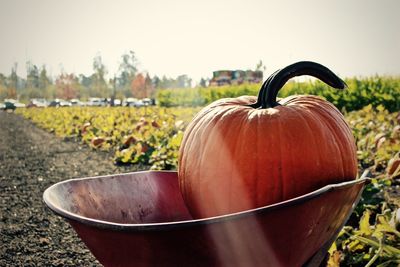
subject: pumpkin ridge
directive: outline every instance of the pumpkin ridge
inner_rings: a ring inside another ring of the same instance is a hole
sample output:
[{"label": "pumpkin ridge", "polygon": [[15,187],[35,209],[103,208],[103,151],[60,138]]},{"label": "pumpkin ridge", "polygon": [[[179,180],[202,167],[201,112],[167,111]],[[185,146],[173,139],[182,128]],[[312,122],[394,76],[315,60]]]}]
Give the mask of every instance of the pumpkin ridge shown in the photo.
[{"label": "pumpkin ridge", "polygon": [[[260,131],[261,133],[260,126],[260,117],[261,117],[259,112],[256,112],[255,115],[257,119],[256,124],[257,125],[256,130],[255,139],[256,137],[255,144],[255,150],[256,155],[259,155],[259,150],[261,146],[260,146],[259,142],[259,138],[258,137]],[[255,169],[255,177],[257,177],[255,185],[257,187],[252,190],[256,190],[260,187],[259,185],[261,181],[260,180],[261,178],[257,167],[253,169]],[[257,206],[261,206],[262,204],[262,199],[260,202],[260,198],[257,194]],[[254,165],[258,166],[258,158],[256,164]],[[253,112],[255,111],[254,109]],[[257,191],[253,191],[255,192]]]},{"label": "pumpkin ridge", "polygon": [[[344,163],[343,166],[344,170],[348,170],[351,168],[356,171],[355,172],[355,173],[351,175],[353,176],[357,174],[357,168],[358,168],[356,159],[354,159],[350,162],[346,159],[345,158],[349,157],[349,155],[353,153],[357,154],[357,150],[355,145],[355,141],[353,138],[352,142],[347,138],[346,137],[345,139],[343,135],[341,135],[342,139],[341,142],[345,141],[347,145],[341,145],[345,148],[351,148],[351,151],[345,151],[351,153],[344,153],[342,159]],[[336,123],[340,125],[340,132],[345,133],[349,136],[353,137],[351,130],[346,121],[341,117],[340,119],[333,116],[332,117]],[[343,174],[343,178],[348,178],[346,173]]]},{"label": "pumpkin ridge", "polygon": [[[257,109],[249,108],[245,110],[247,119],[249,126],[246,126],[246,119],[244,125],[245,132],[243,134],[245,137],[250,135],[253,136],[252,141],[251,151],[251,155],[247,156],[248,158],[254,155],[258,155],[258,152],[260,147],[258,143],[259,123],[260,111],[259,113]],[[255,177],[255,181],[252,182],[252,187],[248,187],[249,189],[248,195],[251,196],[251,192],[256,192],[260,182],[264,177],[259,176],[257,166],[258,162],[252,158],[246,165],[247,168],[249,168],[248,174],[251,177]],[[260,199],[259,195],[257,193],[256,197],[250,198],[252,207],[256,206],[258,207],[262,205]],[[241,142],[242,145],[246,150],[247,146],[247,142]],[[246,183],[248,182],[245,176]],[[247,169],[246,172],[247,174]]]},{"label": "pumpkin ridge", "polygon": [[[257,139],[257,149],[258,155],[256,163],[254,166],[256,169],[258,179],[257,184],[263,184],[262,188],[268,187],[272,190],[260,194],[257,194],[258,199],[262,202],[261,206],[274,203],[272,202],[266,203],[266,199],[280,200],[279,192],[273,190],[279,186],[275,179],[270,178],[276,176],[279,168],[274,167],[272,161],[274,160],[268,157],[270,159],[263,159],[262,155],[266,154],[269,155],[273,154],[277,155],[276,151],[279,143],[276,137],[277,133],[273,127],[275,123],[279,118],[276,112],[281,112],[276,108],[274,113],[269,112],[273,109],[254,109],[258,116]],[[267,192],[269,192],[270,196],[266,196]],[[275,140],[272,142],[267,140]],[[254,192],[258,192],[257,188]],[[266,163],[269,166],[265,166]]]},{"label": "pumpkin ridge", "polygon": [[[205,127],[206,130],[211,129],[208,131],[202,131],[201,134],[200,140],[204,140],[206,140],[205,141],[201,147],[200,152],[200,159],[198,168],[198,172],[197,179],[198,177],[197,185],[200,185],[202,177],[203,177],[202,172],[204,164],[203,165],[203,160],[205,160],[204,154],[206,150],[206,148],[208,144],[207,140],[212,136],[215,131],[219,129],[218,123],[219,125],[222,121],[221,118],[225,115],[227,111],[226,111],[225,107],[221,108],[219,107],[214,110],[214,114],[207,114],[213,118],[209,119],[208,120],[207,115],[203,117],[203,121],[208,122]],[[210,197],[207,193],[208,192],[205,193],[201,191],[199,191],[199,199],[202,203],[204,200],[204,198]],[[198,188],[203,189],[204,187],[202,186],[198,186]],[[213,125],[210,129],[209,125]],[[215,197],[216,196],[211,196],[211,197]],[[220,133],[216,134],[220,135]],[[201,213],[204,211],[200,211]],[[204,135],[204,139],[203,138]]]},{"label": "pumpkin ridge", "polygon": [[[335,123],[339,125],[340,129],[340,132],[352,137],[353,138],[353,136],[349,126],[343,117],[338,118],[332,114],[330,114],[331,118],[335,121]],[[347,158],[351,153],[344,153],[342,159],[344,163],[343,166],[344,170],[348,170],[351,168],[355,170],[355,174],[352,175],[356,175],[357,171],[357,163],[356,159],[353,159],[349,165],[347,164],[349,161],[344,159]],[[346,145],[342,144],[344,145],[341,146],[351,148],[351,151],[346,151],[349,152],[357,153],[357,150],[355,146],[355,142],[354,138],[351,143],[348,138],[344,138],[344,136],[342,133],[341,138],[342,136],[341,142],[345,141]],[[347,173],[344,173],[344,174],[343,178],[347,178]],[[337,109],[335,111],[339,112]]]},{"label": "pumpkin ridge", "polygon": [[186,184],[186,169],[184,168],[180,168],[185,165],[186,165],[187,159],[187,155],[190,154],[185,152],[187,151],[191,151],[194,140],[189,138],[190,137],[201,120],[201,119],[202,118],[197,116],[198,119],[196,121],[196,117],[190,122],[184,134],[182,142],[180,148],[179,153],[180,155],[178,163],[178,171],[181,177],[179,185],[180,185],[180,189],[183,196],[185,198],[187,193],[186,192],[186,187],[182,185]]},{"label": "pumpkin ridge", "polygon": [[[353,138],[352,132],[349,125],[343,116],[338,117],[331,114],[329,115],[335,120],[335,123],[339,125],[341,132],[346,133],[346,135],[350,136]],[[347,143],[345,147],[352,147],[351,151],[352,153],[345,154],[344,156],[350,156],[347,154],[357,153],[357,149],[355,144],[355,140],[353,139],[351,143],[348,138],[344,138],[346,142]],[[351,160],[351,165],[352,169],[355,169],[355,173],[356,175],[358,166],[357,167],[357,162],[356,158],[355,158]],[[348,170],[349,166],[347,165],[348,161],[343,158],[343,161],[347,164],[343,165],[344,169]],[[341,114],[339,110],[335,108],[336,113],[337,113]]]},{"label": "pumpkin ridge", "polygon": [[[278,171],[279,169],[278,177],[280,177],[280,179],[272,179],[278,181],[280,190],[280,199],[284,199],[284,191],[285,193],[283,182],[282,157],[283,159],[282,150],[282,141],[281,139],[282,123],[280,118],[277,118],[277,131],[276,131],[278,138],[278,144],[279,152],[277,152],[279,155],[279,161]],[[279,112],[281,112],[280,109]]]},{"label": "pumpkin ridge", "polygon": [[[235,133],[236,139],[234,143],[234,148],[231,154],[234,158],[237,154],[238,148],[241,140],[242,130],[246,128],[242,126],[243,122],[246,121],[247,117],[247,113],[243,111],[243,114],[239,113],[240,114],[242,118],[241,119],[239,124],[238,122],[239,128],[239,132]],[[231,190],[232,186],[233,179],[229,179],[229,197],[228,210],[232,210],[232,198],[235,197],[233,190]],[[232,167],[230,172],[229,177],[232,177],[232,174],[234,171],[237,172],[236,168]],[[240,182],[244,183],[244,181],[241,176],[241,172],[240,174],[239,181]],[[247,197],[248,192],[244,192],[245,197]],[[240,194],[242,192],[239,192],[239,196]],[[241,187],[244,188],[246,187]]]},{"label": "pumpkin ridge", "polygon": [[[184,133],[184,136],[179,149],[179,155],[185,155],[185,149],[187,149],[186,145],[188,138],[189,140],[188,136],[190,136],[194,129],[195,128],[194,125],[197,125],[198,121],[200,121],[202,118],[203,117],[199,115],[205,114],[209,114],[208,113],[213,111],[213,109],[209,109],[205,110],[203,109],[197,114],[196,114],[187,127]],[[182,161],[183,157],[179,157],[178,162],[178,172],[180,166],[184,165]]]},{"label": "pumpkin ridge", "polygon": [[[217,132],[221,128],[220,124],[225,121],[221,118],[227,113],[231,113],[235,106],[228,107],[226,106],[213,108],[213,111],[204,116],[201,121],[200,125],[202,129],[206,129],[209,131],[201,131],[201,133],[196,132],[202,136],[197,138],[193,138],[193,140],[201,140],[201,145],[198,153],[200,160],[196,159],[193,160],[197,162],[196,173],[195,187],[199,196],[197,201],[201,203],[208,203],[207,198],[215,198],[215,195],[210,194],[210,192],[202,190],[208,188],[201,185],[201,181],[204,177],[204,165],[203,160],[209,160],[204,157],[204,153],[208,150],[206,148],[210,145],[207,140],[214,140],[216,136],[222,138],[221,132]],[[204,213],[204,211],[202,210],[196,212]],[[195,204],[196,210],[199,204]],[[214,155],[218,158],[220,153],[218,155]],[[221,148],[220,150],[217,152],[222,152]],[[208,207],[209,209],[213,208]]]},{"label": "pumpkin ridge", "polygon": [[[346,152],[341,144],[343,140],[348,138],[343,138],[343,134],[339,134],[335,131],[338,130],[335,128],[340,127],[339,131],[343,131],[343,129],[341,123],[336,120],[336,117],[332,116],[331,112],[324,109],[316,109],[315,112],[316,114],[320,115],[327,126],[331,135],[334,138],[329,138],[334,141],[333,142],[337,148],[340,156],[341,162],[340,167],[341,171],[341,175],[340,179],[342,180],[347,177],[345,177],[345,170],[344,172],[345,166],[344,157],[345,157],[347,153],[343,153]],[[333,122],[335,126],[335,127],[332,126]],[[335,177],[336,180],[340,177]]]},{"label": "pumpkin ridge", "polygon": [[[191,151],[194,149],[194,145],[198,145],[196,136],[198,135],[198,130],[203,128],[203,124],[209,122],[204,118],[206,117],[198,116],[197,117],[196,123],[192,123],[196,120],[194,119],[189,125],[191,129],[188,133],[185,132],[184,138],[185,144],[184,146],[187,153],[182,153],[180,164],[180,166],[185,166],[188,160],[186,156],[191,155]],[[187,196],[192,194],[192,192],[187,192],[188,187],[192,191],[193,186],[186,186],[187,168],[179,168],[181,179],[179,185],[180,185],[180,189],[185,200],[189,197]],[[194,184],[199,185],[198,181],[191,180],[190,184]],[[205,113],[205,115],[215,112],[214,108],[213,110]],[[194,174],[189,174],[192,175]]]},{"label": "pumpkin ridge", "polygon": [[[315,129],[310,124],[308,115],[310,115],[310,117],[314,119],[312,115],[308,110],[308,108],[296,105],[296,106],[292,105],[290,106],[285,106],[290,110],[294,111],[294,114],[299,117],[306,129],[307,130],[305,130],[301,132],[299,130],[299,134],[305,135],[305,131],[309,137],[308,136],[307,140],[311,140],[313,143],[313,145],[309,145],[308,148],[313,150],[314,154],[314,155],[313,159],[317,161],[316,165],[322,167],[321,160],[320,152],[316,137],[316,132],[312,130]],[[298,191],[298,182],[299,177],[294,177],[295,179],[295,184],[293,185],[296,189],[297,193]],[[301,192],[301,194],[304,194],[309,192]],[[320,124],[322,122],[318,120],[317,120]],[[293,159],[293,153],[292,155],[292,161]],[[291,167],[294,168],[293,164]],[[313,189],[310,190],[314,190],[314,187]],[[308,177],[305,178],[308,179]],[[295,196],[290,196],[293,197]]]},{"label": "pumpkin ridge", "polygon": [[[320,153],[330,154],[334,157],[339,156],[341,159],[340,165],[338,162],[329,163],[330,166],[334,165],[339,167],[343,174],[343,165],[342,150],[338,143],[337,135],[334,131],[335,127],[332,127],[331,122],[327,122],[331,120],[331,116],[327,119],[320,115],[319,112],[322,110],[320,109],[312,111],[312,108],[308,107],[307,106],[308,112],[303,114],[304,118],[308,123],[310,118],[319,125],[319,129],[321,132],[321,136],[315,136],[315,132],[312,131],[313,140],[318,140],[315,138],[321,139],[321,138],[329,140],[333,140],[332,143],[335,146],[327,145],[323,147],[315,141],[315,149],[318,155],[319,164],[319,168],[323,171],[326,167],[325,163],[323,160]],[[331,179],[336,179],[339,177],[331,177]],[[310,190],[314,190],[318,188],[313,188]],[[331,154],[335,152],[335,155]],[[309,127],[312,129],[314,127]],[[334,151],[331,150],[334,149]]]}]

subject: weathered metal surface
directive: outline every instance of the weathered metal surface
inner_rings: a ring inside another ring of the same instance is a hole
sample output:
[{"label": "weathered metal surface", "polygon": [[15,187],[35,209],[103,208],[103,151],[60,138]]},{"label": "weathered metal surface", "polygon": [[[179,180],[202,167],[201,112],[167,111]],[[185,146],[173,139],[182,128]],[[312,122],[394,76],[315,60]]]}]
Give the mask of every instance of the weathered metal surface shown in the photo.
[{"label": "weathered metal surface", "polygon": [[70,180],[56,184],[46,190],[44,194],[44,201],[54,212],[67,219],[96,258],[105,266],[291,266],[318,266],[334,238],[347,219],[359,198],[366,180],[364,179],[325,187],[306,195],[272,205],[238,213],[215,217],[193,220],[188,211],[180,194],[176,172],[161,171],[157,172],[148,171],[107,176]]}]

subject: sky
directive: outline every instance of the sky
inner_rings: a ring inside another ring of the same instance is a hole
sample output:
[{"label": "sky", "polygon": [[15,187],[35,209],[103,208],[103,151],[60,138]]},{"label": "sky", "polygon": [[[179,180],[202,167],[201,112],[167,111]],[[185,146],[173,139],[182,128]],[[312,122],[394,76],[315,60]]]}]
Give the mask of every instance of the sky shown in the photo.
[{"label": "sky", "polygon": [[153,75],[172,77],[185,74],[197,81],[202,77],[211,78],[213,71],[223,69],[254,69],[260,59],[265,64],[265,76],[280,68],[300,60],[311,60],[321,63],[342,77],[400,74],[400,0],[334,0],[330,1],[312,0],[293,1],[285,0],[270,1],[264,0],[204,0],[200,1],[184,0],[108,0],[31,0],[0,0],[0,72],[8,76],[15,61],[18,65],[17,72],[19,76],[26,77],[26,62],[30,61],[40,67],[44,64],[53,77],[61,72],[89,75],[93,73],[93,58],[100,54],[108,72],[108,78],[118,74],[122,54],[134,51],[139,62],[139,70]]}]

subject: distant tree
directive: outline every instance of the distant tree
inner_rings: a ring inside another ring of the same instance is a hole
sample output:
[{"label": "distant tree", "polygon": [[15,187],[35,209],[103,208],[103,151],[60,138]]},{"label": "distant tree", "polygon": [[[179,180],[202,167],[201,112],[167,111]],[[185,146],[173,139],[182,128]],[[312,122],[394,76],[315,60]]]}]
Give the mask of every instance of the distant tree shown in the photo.
[{"label": "distant tree", "polygon": [[165,89],[166,88],[170,88],[170,81],[164,74],[160,81],[159,86],[159,88]]},{"label": "distant tree", "polygon": [[106,97],[109,95],[108,91],[108,87],[105,78],[105,76],[107,72],[106,68],[102,61],[101,55],[99,53],[93,60],[93,68],[94,72],[92,76],[91,77],[92,82],[91,83],[91,92],[92,96],[102,97]]},{"label": "distant tree", "polygon": [[0,86],[0,100],[4,100],[7,96],[7,88],[1,85]]},{"label": "distant tree", "polygon": [[17,98],[17,94],[18,84],[19,78],[17,74],[17,68],[18,64],[16,63],[15,62],[13,67],[12,67],[10,76],[8,78],[7,94],[7,98],[11,98],[15,99]]},{"label": "distant tree", "polygon": [[145,97],[148,98],[153,97],[155,93],[155,89],[152,82],[152,79],[151,79],[149,74],[147,72],[145,79]]},{"label": "distant tree", "polygon": [[110,84],[112,89],[111,96],[111,106],[114,106],[115,105],[114,102],[116,98],[117,94],[116,89],[116,78],[114,75],[114,78],[109,79],[109,84]]},{"label": "distant tree", "polygon": [[39,88],[43,90],[47,88],[51,83],[51,81],[47,74],[46,66],[44,65],[43,65],[40,72],[39,77]]},{"label": "distant tree", "polygon": [[45,88],[44,93],[44,97],[47,99],[53,99],[57,97],[57,88],[55,84],[51,83],[50,85]]},{"label": "distant tree", "polygon": [[89,88],[91,85],[92,81],[91,76],[86,76],[82,74],[79,74],[79,82],[82,86],[87,87]]},{"label": "distant tree", "polygon": [[125,90],[129,90],[132,82],[134,79],[137,73],[137,67],[138,61],[133,51],[129,51],[129,53],[126,53],[121,56],[121,61],[119,67],[119,73],[120,73],[117,79],[117,87],[120,89]]},{"label": "distant tree", "polygon": [[163,76],[159,83],[159,88],[161,89],[172,88],[177,87],[177,83],[175,79],[169,78],[167,78],[164,74]]},{"label": "distant tree", "polygon": [[89,97],[93,96],[91,91],[92,83],[92,79],[93,75],[89,76],[86,76],[82,74],[80,74],[77,76],[77,80],[79,85],[79,94],[82,99],[83,96],[86,100]]},{"label": "distant tree", "polygon": [[93,69],[95,72],[96,78],[99,80],[104,81],[104,76],[105,76],[107,71],[105,66],[102,61],[102,58],[100,54],[98,54],[93,60]]},{"label": "distant tree", "polygon": [[0,84],[3,84],[3,82],[5,86],[5,84],[7,79],[6,75],[5,75],[2,73],[0,73]]},{"label": "distant tree", "polygon": [[200,87],[206,87],[207,85],[207,81],[203,78],[201,78],[199,84]]},{"label": "distant tree", "polygon": [[78,91],[79,84],[78,86],[78,79],[73,75],[75,74],[61,74],[61,75],[57,77],[56,81],[57,95],[58,98],[67,99],[67,100],[80,97],[79,96]]},{"label": "distant tree", "polygon": [[0,73],[0,85],[6,87],[7,85],[7,78],[4,74]]},{"label": "distant tree", "polygon": [[144,75],[140,73],[135,76],[131,83],[131,89],[133,97],[138,98],[144,98],[146,94],[146,90],[145,77],[143,76]]},{"label": "distant tree", "polygon": [[[179,75],[176,79],[170,78],[168,78],[164,75],[160,80],[157,76],[157,85],[154,87],[158,89],[175,88],[187,88],[192,86],[192,79],[190,78],[185,74],[183,75]],[[153,85],[154,83],[154,77],[153,79]]]},{"label": "distant tree", "polygon": [[261,59],[256,65],[255,71],[256,69],[256,71],[260,71],[264,72],[266,69],[266,67],[263,63]]},{"label": "distant tree", "polygon": [[2,100],[7,97],[7,78],[4,74],[0,73],[0,100]]},{"label": "distant tree", "polygon": [[8,78],[8,87],[16,89],[18,86],[18,82],[19,78],[17,74],[17,70],[18,64],[16,63],[15,62],[13,67],[12,67],[10,76]]},{"label": "distant tree", "polygon": [[185,74],[183,75],[179,75],[176,80],[176,87],[181,88],[186,88],[191,87],[192,80]]},{"label": "distant tree", "polygon": [[26,64],[27,75],[25,87],[28,88],[39,88],[39,71],[37,66],[31,63],[33,62],[29,61]]},{"label": "distant tree", "polygon": [[156,75],[152,78],[152,83],[154,88],[156,89],[160,88],[160,84],[161,82],[160,78]]}]

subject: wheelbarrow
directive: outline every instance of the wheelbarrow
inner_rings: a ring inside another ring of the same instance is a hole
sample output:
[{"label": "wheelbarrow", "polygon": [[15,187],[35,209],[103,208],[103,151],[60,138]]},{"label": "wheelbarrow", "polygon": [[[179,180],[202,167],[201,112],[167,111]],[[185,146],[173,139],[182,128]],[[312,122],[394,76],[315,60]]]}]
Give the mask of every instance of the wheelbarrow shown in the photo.
[{"label": "wheelbarrow", "polygon": [[67,220],[100,263],[107,267],[112,266],[241,266],[247,267],[256,266],[320,266],[326,256],[328,250],[349,217],[359,199],[367,179],[362,179],[329,185],[304,195],[275,204],[232,214],[202,219],[193,219],[188,210],[179,191],[177,172],[169,171],[145,171],[131,173],[67,180],[53,185],[44,192],[44,201],[50,209]]}]

